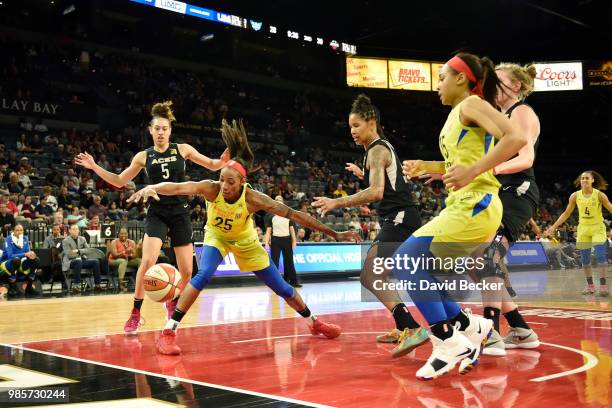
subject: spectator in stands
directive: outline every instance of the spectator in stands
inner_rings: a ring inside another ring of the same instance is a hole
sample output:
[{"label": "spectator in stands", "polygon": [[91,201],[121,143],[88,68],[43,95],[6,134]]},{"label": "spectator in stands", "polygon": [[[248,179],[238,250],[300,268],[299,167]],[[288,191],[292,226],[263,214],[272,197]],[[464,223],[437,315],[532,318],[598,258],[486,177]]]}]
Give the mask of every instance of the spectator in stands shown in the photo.
[{"label": "spectator in stands", "polygon": [[39,134],[35,133],[32,137],[33,138],[29,141],[30,147],[32,152],[37,153],[41,153],[44,151],[43,146],[43,142],[40,138]]},{"label": "spectator in stands", "polygon": [[53,154],[53,161],[54,163],[59,165],[71,162],[72,158],[65,148],[65,145],[60,143],[61,144],[58,144],[56,148],[51,150]]},{"label": "spectator in stands", "polygon": [[77,192],[80,185],[80,181],[75,172],[73,168],[68,168],[64,177],[63,176],[65,185],[69,185],[69,181],[71,181],[72,179],[74,186],[77,188]]},{"label": "spectator in stands", "polygon": [[122,219],[123,213],[124,211],[120,209],[117,207],[117,203],[116,201],[112,201],[109,206],[107,214],[107,216],[110,220],[114,221],[118,221]]},{"label": "spectator in stands", "polygon": [[100,218],[98,215],[94,215],[89,221],[88,226],[87,224],[86,230],[100,230],[101,228],[100,222]]},{"label": "spectator in stands", "polygon": [[13,230],[16,224],[15,218],[9,211],[7,207],[6,203],[0,202],[0,218],[1,236],[5,237]]},{"label": "spectator in stands", "polygon": [[18,195],[14,194],[3,194],[0,198],[0,203],[5,203],[10,213],[15,217],[19,214],[19,211],[16,204]]},{"label": "spectator in stands", "polygon": [[191,221],[194,222],[206,222],[206,214],[202,209],[201,205],[197,204],[192,211],[191,216]]},{"label": "spectator in stands", "polygon": [[58,201],[56,197],[52,194],[53,190],[50,186],[47,186],[43,187],[43,194],[41,199],[44,198],[47,202],[47,204],[54,210],[52,211],[57,211],[58,207]]},{"label": "spectator in stands", "polygon": [[72,179],[67,182],[67,186],[68,194],[72,197],[76,199],[80,198],[79,188]]},{"label": "spectator in stands", "polygon": [[296,235],[296,241],[299,242],[306,242],[306,231],[304,228],[300,227],[301,228],[298,228]]},{"label": "spectator in stands", "polygon": [[25,189],[28,189],[32,187],[32,182],[30,178],[27,173],[27,168],[24,167],[20,167],[18,173],[18,177],[19,183],[25,187]]},{"label": "spectator in stands", "polygon": [[23,217],[27,218],[31,220],[35,218],[35,209],[33,205],[32,204],[32,197],[30,196],[25,196],[24,201],[24,203],[18,205],[19,215]]},{"label": "spectator in stands", "polygon": [[48,249],[57,247],[56,241],[57,239],[65,237],[66,234],[62,234],[61,225],[57,224],[53,224],[51,231],[51,234],[46,237],[43,243],[42,248]]},{"label": "spectator in stands", "polygon": [[108,211],[106,206],[102,205],[101,202],[101,198],[98,194],[93,197],[93,204],[89,206],[88,211],[88,218],[92,219],[97,216],[98,216],[100,220],[105,218]]},{"label": "spectator in stands", "polygon": [[26,171],[28,175],[33,175],[35,174],[35,170],[30,163],[30,161],[28,157],[24,156],[20,158],[17,171],[22,167],[26,168]]},{"label": "spectator in stands", "polygon": [[87,219],[84,214],[81,214],[80,208],[76,205],[72,207],[71,212],[66,218],[67,222],[69,226],[75,224],[79,227],[82,228],[86,227],[88,223]]},{"label": "spectator in stands", "polygon": [[16,143],[16,151],[20,153],[28,153],[33,152],[33,150],[27,140],[27,135],[23,132]]},{"label": "spectator in stands", "polygon": [[19,181],[19,175],[15,172],[11,172],[9,176],[9,183],[7,184],[7,188],[9,192],[9,193],[14,194],[26,193],[28,191],[27,190],[23,184]]},{"label": "spectator in stands", "polygon": [[122,292],[127,292],[127,287],[124,281],[125,274],[128,267],[138,269],[142,259],[136,257],[136,246],[134,241],[128,238],[128,232],[127,228],[123,227],[119,231],[118,237],[110,242],[108,257],[109,266],[117,268],[118,274],[119,290]]},{"label": "spectator in stands", "polygon": [[354,214],[350,215],[350,220],[348,224],[349,228],[350,227],[352,226],[356,231],[361,232],[362,232],[362,229],[361,224],[359,220],[359,218],[357,214],[353,213]]},{"label": "spectator in stands", "polygon": [[47,202],[46,198],[42,197],[35,209],[35,219],[39,220],[43,220],[48,222],[51,221],[54,210]]},{"label": "spectator in stands", "polygon": [[58,172],[53,164],[49,164],[50,171],[49,172],[45,177],[45,184],[46,186],[55,187],[60,187],[62,186],[64,182],[63,178]]},{"label": "spectator in stands", "polygon": [[26,295],[36,296],[40,294],[40,285],[36,283],[36,270],[38,267],[38,262],[36,254],[30,247],[28,237],[24,235],[24,227],[20,224],[16,224],[12,231],[7,237],[4,245],[0,266],[0,274],[9,281],[9,288],[8,297],[15,296],[22,294],[20,285],[16,285],[18,280],[27,280],[27,285],[25,291]]},{"label": "spectator in stands", "polygon": [[87,209],[94,204],[94,199],[93,190],[92,190],[88,188],[83,188],[83,185],[81,185],[81,189],[80,200],[79,206]]},{"label": "spectator in stands", "polygon": [[56,146],[59,144],[59,140],[57,136],[51,132],[44,137],[44,141],[47,146]]},{"label": "spectator in stands", "polygon": [[65,221],[64,217],[63,210],[60,209],[54,213],[53,216],[52,221],[53,225],[59,225],[60,227],[60,233],[64,236],[68,234],[68,226]]},{"label": "spectator in stands", "polygon": [[62,185],[59,190],[59,195],[58,193],[57,201],[58,209],[69,209],[72,205],[72,199],[68,193],[68,190],[66,186]]},{"label": "spectator in stands", "polygon": [[347,196],[347,192],[344,190],[343,186],[342,182],[338,183],[336,188],[333,192],[333,197],[336,198],[343,197]]},{"label": "spectator in stands", "polygon": [[88,259],[87,257],[89,246],[85,238],[79,235],[79,227],[75,224],[71,224],[69,231],[69,235],[62,242],[62,269],[65,273],[72,269],[72,293],[77,294],[81,293],[81,287],[80,285],[82,268],[89,268],[93,269],[94,277],[94,293],[102,292],[100,285],[101,280],[100,269],[100,263],[98,259]]}]

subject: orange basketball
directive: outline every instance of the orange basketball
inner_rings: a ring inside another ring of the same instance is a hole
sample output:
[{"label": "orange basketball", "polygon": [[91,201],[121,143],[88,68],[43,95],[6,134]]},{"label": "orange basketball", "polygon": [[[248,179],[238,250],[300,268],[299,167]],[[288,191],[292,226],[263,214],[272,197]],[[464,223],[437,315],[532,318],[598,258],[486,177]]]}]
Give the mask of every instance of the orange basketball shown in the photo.
[{"label": "orange basketball", "polygon": [[163,263],[161,264],[157,264],[148,269],[145,274],[144,280],[145,294],[151,299],[158,302],[164,302],[175,298],[180,292],[179,285],[181,281],[181,276],[178,270],[173,265]]}]

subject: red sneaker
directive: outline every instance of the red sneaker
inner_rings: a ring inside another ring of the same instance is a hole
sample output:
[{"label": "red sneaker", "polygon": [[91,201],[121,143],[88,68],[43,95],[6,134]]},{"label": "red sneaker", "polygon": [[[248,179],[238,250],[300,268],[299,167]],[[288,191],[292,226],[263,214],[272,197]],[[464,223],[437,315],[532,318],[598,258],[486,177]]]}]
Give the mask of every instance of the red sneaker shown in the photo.
[{"label": "red sneaker", "polygon": [[181,354],[181,349],[176,343],[176,339],[177,337],[176,332],[170,329],[164,329],[161,334],[156,344],[157,352],[164,355],[177,355]]},{"label": "red sneaker", "polygon": [[126,335],[136,335],[138,330],[139,326],[144,323],[144,318],[141,317],[140,310],[133,308],[130,317],[127,321],[124,326],[124,331]]},{"label": "red sneaker", "polygon": [[340,326],[334,324],[324,323],[320,319],[316,319],[312,327],[310,327],[311,334],[315,336],[322,334],[326,337],[330,339],[336,338],[341,334],[341,330]]},{"label": "red sneaker", "polygon": [[164,308],[166,309],[167,313],[167,319],[170,320],[175,309],[178,303],[178,299],[174,299],[172,300],[166,301],[164,304]]}]

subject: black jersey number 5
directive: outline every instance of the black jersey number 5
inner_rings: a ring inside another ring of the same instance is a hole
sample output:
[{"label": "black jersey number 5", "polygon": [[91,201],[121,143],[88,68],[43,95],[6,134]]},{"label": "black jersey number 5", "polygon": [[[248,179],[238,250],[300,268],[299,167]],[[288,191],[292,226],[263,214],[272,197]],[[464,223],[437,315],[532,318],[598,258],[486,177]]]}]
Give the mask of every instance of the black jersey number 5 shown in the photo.
[{"label": "black jersey number 5", "polygon": [[216,227],[221,228],[222,224],[224,229],[228,231],[232,229],[232,225],[233,219],[224,219],[220,217],[216,217],[215,219],[216,223],[213,225]]},{"label": "black jersey number 5", "polygon": [[162,177],[165,179],[167,179],[171,176],[170,175],[168,167],[168,163],[162,163],[161,165]]}]

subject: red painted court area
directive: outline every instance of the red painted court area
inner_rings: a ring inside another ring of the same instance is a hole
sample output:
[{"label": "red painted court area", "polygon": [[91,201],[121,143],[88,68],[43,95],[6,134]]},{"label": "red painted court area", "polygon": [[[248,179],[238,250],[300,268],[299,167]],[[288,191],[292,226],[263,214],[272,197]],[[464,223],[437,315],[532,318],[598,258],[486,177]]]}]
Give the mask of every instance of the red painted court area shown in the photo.
[{"label": "red painted court area", "polygon": [[555,408],[580,406],[609,407],[611,403],[612,351],[612,312],[593,311],[592,316],[585,318],[584,312],[564,309],[525,309],[525,315],[544,343],[537,350],[510,350],[506,358],[483,356],[477,368],[463,377],[454,372],[435,381],[423,382],[415,379],[415,372],[426,360],[431,350],[430,344],[420,348],[407,357],[395,360],[388,356],[392,346],[377,344],[373,336],[392,327],[392,320],[386,310],[376,310],[325,315],[324,320],[343,325],[344,334],[337,339],[331,340],[310,336],[301,318],[270,320],[179,329],[179,342],[184,354],[179,357],[160,357],[155,354],[154,341],[159,332],[144,332],[133,338],[117,335],[40,342],[23,345],[30,348],[135,369],[321,404],[342,407],[537,407],[544,403]]}]

